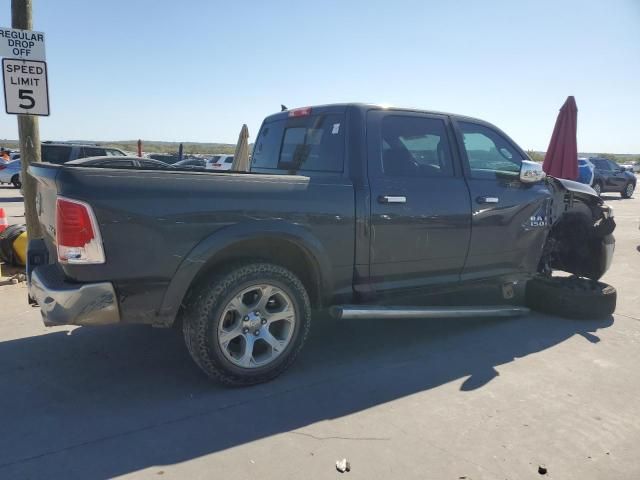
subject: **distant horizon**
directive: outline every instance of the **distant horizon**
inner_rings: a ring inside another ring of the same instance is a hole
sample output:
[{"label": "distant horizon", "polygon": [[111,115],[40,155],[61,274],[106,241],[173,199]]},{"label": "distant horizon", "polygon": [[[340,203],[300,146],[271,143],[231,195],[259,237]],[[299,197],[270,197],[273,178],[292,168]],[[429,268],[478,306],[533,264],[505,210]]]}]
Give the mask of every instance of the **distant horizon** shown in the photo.
[{"label": "distant horizon", "polygon": [[[145,142],[151,144],[174,144],[193,145],[231,147],[235,147],[236,143],[220,142],[174,141],[141,139],[143,144],[143,151]],[[127,140],[90,140],[74,139],[72,140],[42,140],[40,143],[49,142],[98,144],[103,145],[130,144],[134,147],[139,139]],[[614,155],[619,156],[640,157],[640,152],[636,153],[625,153],[602,151],[579,151],[578,156]],[[5,143],[19,143],[19,140],[4,139],[0,139],[0,147]],[[529,151],[539,154],[545,154],[547,150],[523,149]],[[253,141],[248,144],[253,146]]]}]

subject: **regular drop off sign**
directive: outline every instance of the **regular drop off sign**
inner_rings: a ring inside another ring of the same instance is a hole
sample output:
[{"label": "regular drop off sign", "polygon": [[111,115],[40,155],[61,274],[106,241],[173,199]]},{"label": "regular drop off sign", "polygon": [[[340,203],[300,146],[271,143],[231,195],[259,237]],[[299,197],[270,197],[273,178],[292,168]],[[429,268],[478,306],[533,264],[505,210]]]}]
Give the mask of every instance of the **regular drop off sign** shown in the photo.
[{"label": "regular drop off sign", "polygon": [[35,31],[0,27],[0,56],[7,58],[18,58],[28,60],[38,60],[42,61],[46,60],[45,53],[45,40],[44,33]]},{"label": "regular drop off sign", "polygon": [[49,105],[46,63],[41,61],[33,61],[3,58],[2,63],[6,113],[12,114],[49,116]]}]

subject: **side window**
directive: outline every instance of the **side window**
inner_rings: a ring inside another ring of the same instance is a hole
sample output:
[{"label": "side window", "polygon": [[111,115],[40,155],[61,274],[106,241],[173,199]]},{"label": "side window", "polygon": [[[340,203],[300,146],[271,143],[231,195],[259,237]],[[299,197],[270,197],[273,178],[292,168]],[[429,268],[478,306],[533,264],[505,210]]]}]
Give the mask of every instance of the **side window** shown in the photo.
[{"label": "side window", "polygon": [[82,152],[80,158],[92,157],[99,156],[105,156],[106,154],[105,149],[96,147],[82,147]]},{"label": "side window", "polygon": [[69,146],[42,145],[41,150],[42,161],[55,164],[62,164],[70,160],[72,148]]},{"label": "side window", "polygon": [[383,118],[381,127],[382,157],[382,170],[385,176],[420,177],[440,177],[453,175],[453,168],[452,159],[444,122],[439,119],[401,115],[390,115]]},{"label": "side window", "polygon": [[621,170],[620,169],[620,167],[618,163],[610,160],[608,161],[610,169],[610,170],[615,171]]},{"label": "side window", "polygon": [[482,125],[469,122],[457,122],[463,137],[471,178],[492,178],[517,176],[520,170],[523,157],[507,139],[494,130]]},{"label": "side window", "polygon": [[106,149],[106,155],[109,156],[125,156],[123,153],[117,150],[113,149]]},{"label": "side window", "polygon": [[605,160],[599,159],[594,160],[597,169],[605,171],[610,171],[611,169],[607,161]]},{"label": "side window", "polygon": [[234,159],[234,157],[232,156],[228,156],[230,157],[227,157],[224,163],[228,164],[232,164]]},{"label": "side window", "polygon": [[336,172],[342,172],[344,161],[344,115],[331,113],[314,115],[273,121],[264,124],[257,138],[252,155],[252,168],[283,170],[291,174],[301,171]]}]

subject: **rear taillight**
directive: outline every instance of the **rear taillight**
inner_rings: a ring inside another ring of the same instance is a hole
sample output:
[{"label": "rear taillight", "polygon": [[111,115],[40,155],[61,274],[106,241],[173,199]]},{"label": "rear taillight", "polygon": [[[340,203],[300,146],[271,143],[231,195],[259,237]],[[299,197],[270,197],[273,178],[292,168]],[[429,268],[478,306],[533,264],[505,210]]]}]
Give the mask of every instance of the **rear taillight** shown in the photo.
[{"label": "rear taillight", "polygon": [[105,262],[104,252],[97,222],[90,206],[84,202],[58,197],[56,207],[56,239],[58,255],[58,259],[61,263],[78,264],[100,264]]}]

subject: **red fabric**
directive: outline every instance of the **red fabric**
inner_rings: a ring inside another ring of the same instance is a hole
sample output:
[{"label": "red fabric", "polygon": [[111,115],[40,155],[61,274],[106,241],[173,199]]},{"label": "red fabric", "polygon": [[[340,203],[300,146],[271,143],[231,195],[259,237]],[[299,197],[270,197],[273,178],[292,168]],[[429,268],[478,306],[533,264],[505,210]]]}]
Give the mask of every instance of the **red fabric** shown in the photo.
[{"label": "red fabric", "polygon": [[543,165],[543,170],[549,175],[558,178],[573,180],[578,179],[577,122],[577,105],[573,96],[569,96],[560,110],[556,122],[548,149],[546,153]]}]

